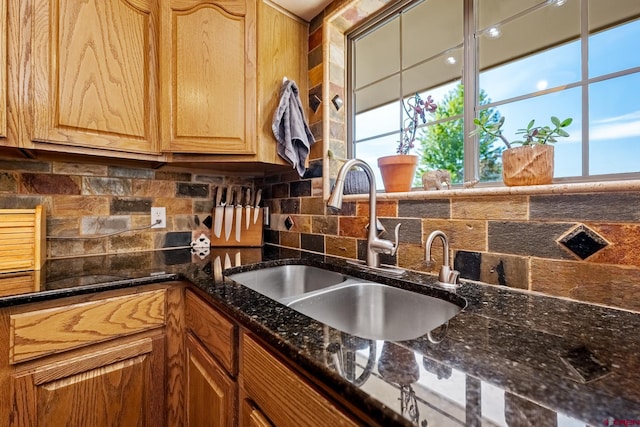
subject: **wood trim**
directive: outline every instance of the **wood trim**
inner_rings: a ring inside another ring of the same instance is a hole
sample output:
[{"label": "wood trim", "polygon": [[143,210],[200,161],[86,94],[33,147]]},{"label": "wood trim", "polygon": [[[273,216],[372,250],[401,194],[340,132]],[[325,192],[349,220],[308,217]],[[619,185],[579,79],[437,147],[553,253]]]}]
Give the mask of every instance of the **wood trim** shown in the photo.
[{"label": "wood trim", "polygon": [[185,353],[184,336],[186,328],[185,321],[185,286],[177,286],[167,290],[166,303],[167,303],[166,316],[166,326],[165,328],[167,340],[166,349],[166,360],[167,426],[184,426],[185,424],[185,363]]}]

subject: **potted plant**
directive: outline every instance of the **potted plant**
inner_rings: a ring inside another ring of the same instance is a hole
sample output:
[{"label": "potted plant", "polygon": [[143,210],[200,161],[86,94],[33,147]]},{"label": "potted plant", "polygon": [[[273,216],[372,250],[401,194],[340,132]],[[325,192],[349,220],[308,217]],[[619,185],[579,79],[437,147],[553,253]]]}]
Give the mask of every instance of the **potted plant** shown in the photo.
[{"label": "potted plant", "polygon": [[426,113],[432,113],[438,108],[430,95],[424,101],[417,92],[416,94],[403,103],[403,107],[408,116],[404,124],[402,131],[402,137],[396,149],[396,155],[385,156],[378,159],[378,166],[380,169],[385,190],[385,192],[406,192],[410,191],[412,185],[418,162],[418,155],[409,154],[410,150],[414,148],[416,133],[420,120],[426,124]]},{"label": "potted plant", "polygon": [[[488,117],[484,120],[477,118],[473,120],[477,127],[470,135],[474,135],[483,132],[503,141],[507,148],[502,154],[503,180],[506,186],[514,186],[548,184],[552,182],[554,171],[554,148],[551,144],[556,142],[558,137],[569,137],[565,129],[572,123],[572,118],[561,120],[553,115],[550,119],[552,126],[535,126],[535,120],[531,120],[526,128],[518,129],[517,134],[523,135],[523,140],[509,142],[501,130],[505,120],[504,116],[493,122],[492,117]],[[517,148],[512,145],[519,145]]]}]

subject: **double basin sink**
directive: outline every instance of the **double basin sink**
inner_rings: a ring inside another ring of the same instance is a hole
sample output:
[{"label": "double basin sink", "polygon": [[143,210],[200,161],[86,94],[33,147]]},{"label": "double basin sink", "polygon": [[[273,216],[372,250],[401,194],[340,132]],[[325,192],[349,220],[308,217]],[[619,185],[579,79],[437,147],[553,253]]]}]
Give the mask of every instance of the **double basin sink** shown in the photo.
[{"label": "double basin sink", "polygon": [[341,331],[367,339],[391,341],[401,341],[419,338],[447,322],[464,308],[445,300],[379,283],[348,276],[341,273],[307,265],[282,265],[232,274],[227,277],[245,286],[285,305],[292,309]]}]

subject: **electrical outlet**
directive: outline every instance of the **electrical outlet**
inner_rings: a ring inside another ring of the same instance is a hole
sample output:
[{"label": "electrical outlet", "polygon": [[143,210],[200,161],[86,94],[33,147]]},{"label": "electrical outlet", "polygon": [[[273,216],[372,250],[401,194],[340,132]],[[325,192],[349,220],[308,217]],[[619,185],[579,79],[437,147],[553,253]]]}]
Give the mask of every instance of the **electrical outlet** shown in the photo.
[{"label": "electrical outlet", "polygon": [[166,207],[151,207],[151,228],[166,228]]}]

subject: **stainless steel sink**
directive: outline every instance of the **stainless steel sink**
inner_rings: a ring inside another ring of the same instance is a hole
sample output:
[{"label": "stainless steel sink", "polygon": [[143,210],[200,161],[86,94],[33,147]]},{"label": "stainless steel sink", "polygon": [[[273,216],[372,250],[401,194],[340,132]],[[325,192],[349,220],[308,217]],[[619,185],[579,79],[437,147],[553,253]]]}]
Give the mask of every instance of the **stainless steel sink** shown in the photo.
[{"label": "stainless steel sink", "polygon": [[462,310],[460,306],[443,300],[418,293],[373,282],[360,282],[356,283],[348,283],[295,299],[287,304],[290,308],[339,330],[367,339],[393,341],[400,341],[418,338],[444,324]]},{"label": "stainless steel sink", "polygon": [[300,295],[329,287],[343,282],[347,279],[343,274],[315,267],[303,265],[284,265],[228,275],[228,277],[239,283],[255,291],[273,299],[278,300]]}]

